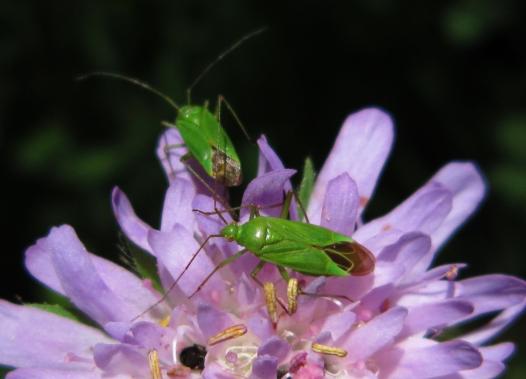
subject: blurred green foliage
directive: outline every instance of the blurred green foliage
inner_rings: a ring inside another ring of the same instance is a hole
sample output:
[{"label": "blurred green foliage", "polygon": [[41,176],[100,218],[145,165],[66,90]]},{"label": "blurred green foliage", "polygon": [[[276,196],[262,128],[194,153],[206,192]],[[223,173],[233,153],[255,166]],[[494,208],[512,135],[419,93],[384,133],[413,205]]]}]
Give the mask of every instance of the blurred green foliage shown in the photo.
[{"label": "blurred green foliage", "polygon": [[[136,88],[110,80],[73,81],[77,75],[96,70],[115,71],[147,80],[179,102],[184,102],[185,88],[217,54],[245,33],[266,24],[270,31],[245,45],[214,68],[193,93],[194,101],[214,100],[219,92],[228,98],[254,137],[264,132],[287,166],[300,169],[306,156],[311,156],[318,172],[346,114],[368,105],[380,105],[392,114],[398,127],[396,144],[367,217],[381,215],[407,196],[446,162],[455,159],[474,159],[488,178],[488,196],[480,211],[444,249],[438,261],[462,261],[470,264],[464,275],[504,272],[525,277],[526,269],[523,238],[526,225],[526,100],[525,2],[518,0],[467,0],[434,2],[373,0],[337,1],[246,2],[241,0],[218,2],[188,0],[148,2],[115,0],[83,2],[4,1],[0,9],[0,138],[4,181],[3,229],[9,245],[5,252],[12,275],[2,275],[2,296],[15,301],[17,295],[30,302],[43,300],[35,292],[36,286],[23,270],[23,250],[56,224],[71,223],[90,250],[118,261],[118,229],[110,211],[110,191],[117,184],[129,194],[140,216],[157,226],[165,183],[154,154],[161,121],[173,119],[173,112],[157,99]],[[226,122],[250,174],[254,172],[256,151],[234,126]],[[519,355],[524,355],[526,331],[524,320],[501,338],[519,341]],[[517,355],[505,377],[526,378],[526,368]]]}]

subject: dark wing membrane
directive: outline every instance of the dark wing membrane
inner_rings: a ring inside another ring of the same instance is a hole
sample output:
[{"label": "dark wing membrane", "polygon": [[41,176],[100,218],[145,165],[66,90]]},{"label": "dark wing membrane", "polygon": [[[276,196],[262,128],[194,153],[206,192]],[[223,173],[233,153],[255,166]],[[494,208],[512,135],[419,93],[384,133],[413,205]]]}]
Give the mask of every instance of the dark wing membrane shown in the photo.
[{"label": "dark wing membrane", "polygon": [[338,267],[350,274],[357,276],[367,275],[373,271],[375,266],[375,257],[369,250],[362,245],[354,241],[353,242],[343,241],[321,247],[323,250]]},{"label": "dark wing membrane", "polygon": [[265,246],[258,255],[261,260],[291,268],[295,271],[306,274],[320,276],[346,276],[349,274],[343,270],[325,253],[321,249],[310,246],[306,244],[288,240],[281,240],[281,241]]}]

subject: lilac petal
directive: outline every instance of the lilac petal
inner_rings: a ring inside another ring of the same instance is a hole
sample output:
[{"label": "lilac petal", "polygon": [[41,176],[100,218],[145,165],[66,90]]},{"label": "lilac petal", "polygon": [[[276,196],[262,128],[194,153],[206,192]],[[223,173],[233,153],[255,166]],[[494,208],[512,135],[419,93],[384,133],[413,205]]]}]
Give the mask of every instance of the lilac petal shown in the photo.
[{"label": "lilac petal", "polygon": [[441,301],[453,297],[455,288],[455,282],[449,281],[442,280],[426,283],[420,286],[416,285],[412,287],[404,289],[397,301],[398,305],[409,308],[417,306]]},{"label": "lilac petal", "polygon": [[[251,205],[256,205],[262,207],[261,213],[275,217],[279,216],[281,209],[280,205],[283,201],[283,194],[286,189],[286,184],[289,180],[291,176],[295,174],[296,170],[286,169],[282,169],[272,171],[257,177],[249,183],[244,193],[242,201],[242,205],[246,206]],[[250,209],[245,207],[241,209],[241,218],[245,217],[250,213]],[[272,209],[268,207],[273,206]]]},{"label": "lilac petal", "polygon": [[67,369],[32,368],[21,368],[11,372],[6,375],[5,379],[101,379],[101,373],[91,369],[73,369],[75,368]]},{"label": "lilac petal", "polygon": [[[91,353],[91,347],[100,342],[111,342],[111,340],[98,330],[87,326],[80,323],[33,307],[16,305],[0,300],[0,353],[0,364],[18,367],[32,367],[39,366],[45,368],[86,368],[92,366]],[[68,356],[77,356],[82,358],[82,362],[69,360]]]},{"label": "lilac petal", "polygon": [[379,350],[391,343],[400,332],[407,314],[407,310],[400,307],[396,307],[390,309],[384,313],[377,316],[361,327],[352,332],[345,346],[346,351],[352,352],[350,359],[354,362],[364,361],[365,360]]},{"label": "lilac petal", "polygon": [[148,364],[145,352],[134,346],[126,344],[97,344],[94,349],[93,354],[96,365],[105,372],[106,375],[125,375],[127,374],[133,377],[149,377],[150,373]]},{"label": "lilac petal", "polygon": [[432,237],[436,248],[443,244],[461,224],[465,222],[473,213],[483,199],[485,192],[485,186],[483,177],[473,163],[467,162],[453,162],[446,165],[435,174],[431,180],[440,183],[450,190],[453,194],[453,206],[451,211],[438,229],[434,231]]},{"label": "lilac petal", "polygon": [[[87,252],[88,259],[91,260],[97,273],[109,288],[129,305],[133,305],[135,308],[134,312],[139,313],[153,303],[157,299],[154,293],[144,285],[142,281],[133,274],[120,266],[112,262]],[[55,291],[63,295],[67,296],[55,269],[52,258],[52,252],[47,241],[49,237],[38,240],[36,244],[27,249],[25,260],[26,266],[33,276]]]},{"label": "lilac petal", "polygon": [[260,151],[258,169],[258,177],[262,175],[271,171],[285,169],[283,164],[278,156],[268,143],[266,136],[262,135],[258,140],[257,143]]},{"label": "lilac petal", "polygon": [[251,374],[250,379],[267,379],[276,377],[278,361],[276,357],[268,355],[263,355],[257,357],[254,361],[252,366],[252,370]]},{"label": "lilac petal", "polygon": [[491,346],[480,347],[479,349],[485,359],[496,361],[504,361],[510,357],[515,351],[515,347],[513,343],[508,342],[499,343]]},{"label": "lilac petal", "polygon": [[275,357],[279,361],[285,359],[288,354],[290,350],[290,346],[287,342],[276,336],[274,336],[267,340],[259,347],[258,351],[258,355],[262,356],[266,355]]},{"label": "lilac petal", "polygon": [[477,345],[484,344],[498,335],[506,328],[523,312],[526,307],[526,301],[523,301],[522,303],[509,307],[503,311],[496,317],[494,318],[487,324],[473,332],[462,336],[462,339]]},{"label": "lilac petal", "polygon": [[25,253],[25,265],[31,275],[56,292],[65,295],[65,294],[59,279],[57,276],[51,260],[51,252],[43,248],[43,245],[46,238],[43,238],[38,240],[36,244],[28,248]]},{"label": "lilac petal", "polygon": [[104,325],[104,331],[113,338],[123,343],[125,339],[130,337],[129,333],[133,322],[109,322]]},{"label": "lilac petal", "polygon": [[461,371],[457,374],[449,376],[443,376],[436,379],[493,379],[498,377],[506,368],[504,364],[500,362],[490,361],[484,360],[480,366],[474,369]]},{"label": "lilac petal", "polygon": [[404,328],[401,334],[403,336],[407,336],[422,332],[430,328],[446,326],[453,322],[469,315],[473,312],[473,307],[469,302],[460,300],[447,300],[442,302],[427,304],[411,308],[410,307],[407,319],[406,317]]},{"label": "lilac petal", "polygon": [[328,158],[325,163],[317,179],[309,206],[308,215],[313,220],[319,219],[327,188],[328,182],[334,178],[345,172],[356,182],[361,199],[360,212],[371,197],[376,183],[383,166],[390,151],[393,139],[393,124],[391,118],[385,113],[378,109],[371,108],[362,110],[351,115],[346,119]]},{"label": "lilac petal", "polygon": [[177,178],[170,185],[165,196],[162,214],[161,229],[162,232],[170,231],[176,223],[187,226],[188,229],[193,230],[192,224],[194,219],[194,214],[192,210],[192,202],[195,196],[195,187],[188,180]]},{"label": "lilac petal", "polygon": [[152,229],[151,227],[138,218],[133,209],[130,202],[124,193],[117,187],[114,187],[112,194],[112,203],[114,214],[120,227],[126,235],[132,242],[146,251],[151,253],[151,249],[147,241],[147,237],[148,231]]},{"label": "lilac petal", "polygon": [[332,336],[335,341],[347,334],[353,326],[356,319],[356,314],[350,311],[345,312],[339,312],[331,315],[326,318],[323,325],[321,329],[323,334],[324,331],[330,331]]},{"label": "lilac petal", "polygon": [[407,290],[412,287],[420,287],[428,283],[440,280],[444,278],[448,275],[452,273],[457,272],[462,269],[468,266],[463,263],[454,263],[452,264],[447,264],[435,267],[425,272],[419,274],[415,273],[406,281],[405,281],[403,285],[399,286],[399,289],[403,290]]},{"label": "lilac petal", "polygon": [[510,356],[514,349],[513,343],[502,343],[494,346],[478,348],[484,360],[480,366],[474,369],[462,371],[458,374],[440,377],[440,379],[490,379],[498,377],[505,369],[505,365],[501,362]]},{"label": "lilac petal", "polygon": [[411,346],[401,351],[397,348],[382,354],[378,358],[378,362],[381,367],[392,367],[392,370],[386,377],[390,379],[419,379],[434,378],[446,375],[457,373],[462,370],[473,369],[479,367],[482,363],[482,357],[479,351],[470,344],[466,342],[457,340],[434,344],[430,346],[417,348]]},{"label": "lilac petal", "polygon": [[80,241],[74,231],[70,226],[65,225],[57,228],[53,228],[45,241],[45,248],[51,252],[53,265],[66,295],[80,309],[101,325],[111,321],[126,321],[137,312],[136,308],[122,300],[103,280],[97,271],[90,255]]},{"label": "lilac petal", "polygon": [[187,153],[187,148],[183,146],[171,148],[166,148],[166,146],[180,145],[184,143],[179,133],[176,128],[169,128],[160,136],[157,149],[157,155],[161,163],[169,182],[170,182],[176,178],[183,178],[189,180],[191,174],[186,169],[181,161],[181,157]]},{"label": "lilac petal", "polygon": [[268,313],[266,313],[266,310],[262,310],[262,311],[258,313],[254,313],[250,318],[246,320],[247,328],[250,332],[256,336],[261,340],[265,340],[271,337],[274,333],[274,329],[271,321],[269,320]]},{"label": "lilac petal", "polygon": [[[193,256],[198,251],[199,246],[189,231],[177,223],[170,232],[160,232],[152,230],[149,234],[148,241],[159,261],[168,271],[171,275],[173,279],[177,278],[183,271]],[[185,295],[190,296],[204,279],[206,275],[214,269],[214,265],[205,252],[201,250],[186,272],[181,278],[178,285]]]},{"label": "lilac petal", "polygon": [[[321,213],[321,225],[332,230],[346,235],[350,235],[354,232],[357,219],[359,204],[360,203],[357,185],[353,180],[346,172],[338,176],[328,182],[324,201]],[[311,222],[315,222],[313,219]]]},{"label": "lilac petal", "polygon": [[385,216],[376,219],[366,224],[357,230],[353,237],[360,241],[364,241],[372,237],[383,233],[392,229],[404,232],[419,231],[423,233],[431,235],[441,224],[445,219],[451,210],[452,206],[452,193],[441,184],[434,182],[430,182],[420,189],[401,204]]},{"label": "lilac petal", "polygon": [[375,314],[380,313],[380,310],[386,300],[388,301],[389,297],[394,293],[395,289],[393,282],[385,284],[381,286],[376,286],[366,295],[361,299],[360,304],[356,307],[355,312],[359,320],[364,321],[369,321]]},{"label": "lilac petal", "polygon": [[457,298],[469,300],[475,307],[474,316],[479,314],[502,309],[521,303],[526,299],[526,282],[520,279],[511,276],[498,274],[485,275],[467,279],[457,282],[458,286]]},{"label": "lilac petal", "polygon": [[225,313],[218,310],[212,306],[208,304],[199,304],[197,312],[197,321],[200,328],[202,332],[204,337],[207,339],[215,335],[228,327],[233,325],[233,323],[229,316]]},{"label": "lilac petal", "polygon": [[159,350],[161,349],[161,341],[167,329],[160,326],[160,325],[150,322],[137,322],[131,327],[130,331],[132,335],[125,342],[142,347],[148,350],[154,349]]},{"label": "lilac petal", "polygon": [[406,277],[411,278],[411,273],[418,262],[429,254],[431,247],[431,239],[425,234],[417,232],[403,234],[397,242],[386,247],[378,254],[378,261],[389,262],[394,266],[403,268]]}]

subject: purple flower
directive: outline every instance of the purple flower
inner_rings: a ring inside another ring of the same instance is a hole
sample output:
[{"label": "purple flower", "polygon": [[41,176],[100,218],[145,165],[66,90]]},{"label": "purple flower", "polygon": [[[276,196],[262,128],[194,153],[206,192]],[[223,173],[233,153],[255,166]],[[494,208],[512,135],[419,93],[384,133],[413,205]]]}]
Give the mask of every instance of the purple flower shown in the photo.
[{"label": "purple flower", "polygon": [[[339,278],[316,278],[295,274],[308,292],[332,296],[299,296],[297,313],[290,315],[280,310],[276,321],[270,318],[263,291],[248,275],[259,261],[249,253],[217,272],[194,297],[187,299],[219,262],[240,250],[237,245],[220,238],[211,239],[163,302],[150,309],[161,297],[149,279],[141,279],[121,267],[87,251],[69,225],[57,227],[26,251],[26,267],[40,282],[66,297],[96,324],[97,328],[30,306],[0,302],[0,363],[17,368],[8,374],[8,379],[51,378],[272,378],[289,373],[296,379],[317,378],[494,378],[504,370],[504,361],[513,353],[513,343],[487,344],[523,311],[526,304],[526,283],[518,278],[497,274],[457,280],[464,263],[430,267],[439,248],[476,209],[485,192],[482,178],[472,163],[454,162],[445,166],[417,191],[388,214],[365,223],[360,216],[369,201],[392,144],[393,128],[390,117],[377,109],[365,109],[347,118],[335,145],[317,179],[308,207],[309,221],[350,236],[370,250],[376,256],[376,268],[370,275]],[[152,228],[137,217],[124,193],[116,187],[112,196],[114,212],[123,231],[132,242],[156,258],[163,288],[169,289],[207,236],[216,233],[225,225],[218,215],[199,213],[214,210],[214,200],[178,161],[183,149],[164,154],[164,145],[181,142],[177,131],[170,129],[162,137],[158,152],[169,182],[159,229]],[[267,207],[282,201],[282,192],[291,189],[290,178],[296,172],[285,168],[263,136],[259,141],[260,155],[258,177],[247,185],[242,204],[258,204],[263,214],[277,216],[280,209]],[[447,332],[486,314],[497,315],[484,326],[454,338],[447,338]],[[275,282],[279,298],[284,298],[285,284],[273,266],[267,265],[258,276],[262,282]],[[248,219],[248,209],[241,209],[241,222]],[[338,294],[354,299],[353,303],[338,299]],[[298,218],[294,207],[290,217]]]}]

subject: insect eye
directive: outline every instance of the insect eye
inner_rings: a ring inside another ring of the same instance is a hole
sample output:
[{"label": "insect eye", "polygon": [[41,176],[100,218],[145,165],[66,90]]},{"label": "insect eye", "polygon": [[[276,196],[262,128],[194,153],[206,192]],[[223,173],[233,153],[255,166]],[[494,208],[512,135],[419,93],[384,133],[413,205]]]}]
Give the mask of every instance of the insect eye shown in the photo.
[{"label": "insect eye", "polygon": [[207,352],[206,348],[202,345],[194,344],[194,345],[184,348],[181,352],[179,356],[181,364],[192,369],[196,369],[203,370],[204,368],[204,362]]}]

